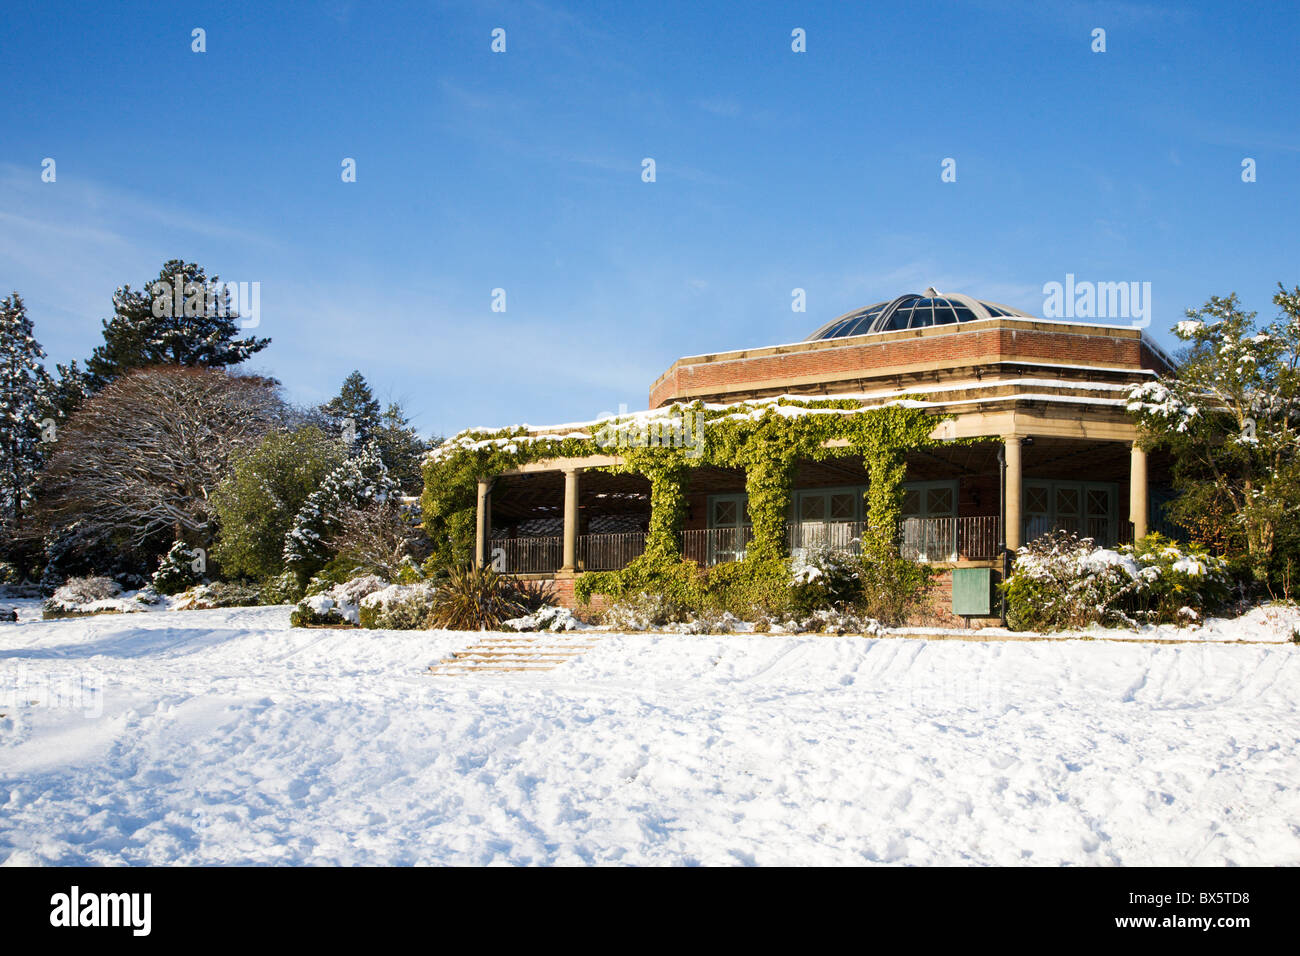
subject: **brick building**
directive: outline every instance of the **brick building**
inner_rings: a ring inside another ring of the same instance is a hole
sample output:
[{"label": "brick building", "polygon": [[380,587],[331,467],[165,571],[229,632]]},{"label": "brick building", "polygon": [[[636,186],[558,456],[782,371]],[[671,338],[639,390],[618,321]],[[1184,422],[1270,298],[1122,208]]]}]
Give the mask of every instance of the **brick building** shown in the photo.
[{"label": "brick building", "polygon": [[[1168,462],[1135,446],[1136,430],[1124,407],[1128,388],[1172,368],[1172,361],[1137,328],[1040,319],[995,303],[929,289],[839,316],[799,343],[681,358],[650,385],[648,417],[677,403],[705,402],[712,406],[794,396],[850,398],[867,407],[902,401],[916,402],[936,417],[934,439],[968,439],[909,453],[899,541],[902,554],[943,567],[934,612],[939,618],[958,611],[967,620],[987,620],[995,610],[947,603],[955,570],[986,569],[977,590],[996,579],[1005,553],[1052,529],[1074,530],[1110,547],[1146,533],[1168,499]],[[618,568],[640,552],[649,515],[649,487],[645,478],[597,470],[620,459],[615,455],[535,462],[479,483],[477,560],[494,560],[508,571],[555,577],[562,595],[572,594],[572,580],[585,570]],[[862,527],[866,470],[850,456],[800,464],[789,512],[788,546],[853,547]],[[693,468],[682,544],[686,557],[708,564],[743,557],[748,538],[744,474],[735,469]],[[531,430],[536,435],[594,435],[601,422]]]}]

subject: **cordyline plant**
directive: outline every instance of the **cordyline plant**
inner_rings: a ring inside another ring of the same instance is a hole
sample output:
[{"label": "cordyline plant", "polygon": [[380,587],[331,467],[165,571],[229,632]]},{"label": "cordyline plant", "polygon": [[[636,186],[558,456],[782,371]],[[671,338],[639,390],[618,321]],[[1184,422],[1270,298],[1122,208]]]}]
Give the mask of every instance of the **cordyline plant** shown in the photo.
[{"label": "cordyline plant", "polygon": [[1174,455],[1174,481],[1182,497],[1173,505],[1173,517],[1207,545],[1246,557],[1254,580],[1267,583],[1279,538],[1300,513],[1300,286],[1289,291],[1280,284],[1272,300],[1282,311],[1278,319],[1259,328],[1255,312],[1242,312],[1235,294],[1212,298],[1201,309],[1189,310],[1173,331],[1188,346],[1175,373],[1132,388],[1127,407],[1142,426],[1146,447],[1167,447]]}]

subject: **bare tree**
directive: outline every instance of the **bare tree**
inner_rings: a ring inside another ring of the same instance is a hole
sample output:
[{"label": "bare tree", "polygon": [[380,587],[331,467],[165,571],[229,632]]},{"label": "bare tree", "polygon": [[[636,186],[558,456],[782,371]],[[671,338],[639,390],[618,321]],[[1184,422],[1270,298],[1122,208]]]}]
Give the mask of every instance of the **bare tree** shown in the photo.
[{"label": "bare tree", "polygon": [[174,538],[202,542],[209,536],[210,496],[230,467],[232,456],[256,444],[271,429],[281,424],[287,412],[274,379],[235,375],[220,370],[169,366],[143,369],[122,376],[87,401],[59,432],[56,447],[41,479],[36,529],[47,535],[76,524],[82,537],[94,542],[117,541],[135,549],[164,549]]},{"label": "bare tree", "polygon": [[339,527],[329,544],[339,555],[391,581],[396,580],[401,567],[408,561],[418,564],[428,557],[431,550],[430,543],[396,499],[389,497],[381,501],[372,501],[361,507],[350,506],[343,509],[338,516]]}]

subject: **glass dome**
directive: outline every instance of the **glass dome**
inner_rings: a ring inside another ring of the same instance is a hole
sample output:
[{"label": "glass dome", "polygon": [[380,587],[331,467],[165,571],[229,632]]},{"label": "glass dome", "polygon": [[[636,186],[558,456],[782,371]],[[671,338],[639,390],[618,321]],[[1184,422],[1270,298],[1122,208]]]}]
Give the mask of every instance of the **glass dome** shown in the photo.
[{"label": "glass dome", "polygon": [[888,302],[882,302],[839,316],[816,330],[804,341],[811,341],[966,322],[996,317],[1009,316],[1031,318],[1028,314],[1000,304],[978,300],[962,294],[942,293],[930,287],[924,295],[906,294]]}]

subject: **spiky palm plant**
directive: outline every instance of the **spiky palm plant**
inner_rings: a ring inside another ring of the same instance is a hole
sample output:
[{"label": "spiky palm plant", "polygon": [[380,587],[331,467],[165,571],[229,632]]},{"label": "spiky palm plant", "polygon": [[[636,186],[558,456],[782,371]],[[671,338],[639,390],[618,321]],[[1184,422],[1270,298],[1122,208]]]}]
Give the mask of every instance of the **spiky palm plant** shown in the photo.
[{"label": "spiky palm plant", "polygon": [[526,614],[527,608],[513,580],[496,572],[490,567],[457,566],[451,569],[445,583],[439,587],[432,604],[430,622],[434,628],[472,631],[497,629],[506,620]]}]

